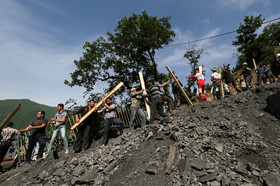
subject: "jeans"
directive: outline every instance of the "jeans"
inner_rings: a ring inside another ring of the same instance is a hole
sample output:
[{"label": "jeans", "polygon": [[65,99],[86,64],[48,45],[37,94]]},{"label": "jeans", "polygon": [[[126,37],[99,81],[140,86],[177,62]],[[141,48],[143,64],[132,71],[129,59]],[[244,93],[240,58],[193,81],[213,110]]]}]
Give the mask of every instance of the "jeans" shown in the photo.
[{"label": "jeans", "polygon": [[26,154],[26,162],[30,162],[31,160],[32,153],[34,148],[36,144],[37,141],[39,144],[39,148],[37,156],[38,158],[42,158],[43,157],[44,149],[46,145],[46,136],[44,135],[36,136],[32,135],[30,136],[29,137],[28,148]]},{"label": "jeans", "polygon": [[131,109],[131,118],[129,124],[130,122],[130,130],[134,130],[134,127],[133,122],[136,114],[138,114],[141,118],[141,125],[142,127],[145,126],[146,122],[146,119],[145,114],[142,109],[132,108]]},{"label": "jeans", "polygon": [[115,117],[113,118],[109,118],[105,119],[104,124],[104,129],[103,140],[103,144],[106,144],[108,139],[108,134],[110,127],[111,124],[115,124],[119,125],[120,134],[124,133],[123,132],[123,122],[119,119]]},{"label": "jeans", "polygon": [[53,131],[52,137],[50,143],[48,147],[47,153],[48,155],[51,150],[55,139],[59,131],[60,131],[62,139],[63,139],[63,141],[65,149],[68,149],[68,143],[65,133],[66,135],[66,128],[64,126],[60,126],[62,127],[59,127]]},{"label": "jeans", "polygon": [[247,88],[248,88],[252,87],[251,82],[251,76],[245,76],[245,80]]}]

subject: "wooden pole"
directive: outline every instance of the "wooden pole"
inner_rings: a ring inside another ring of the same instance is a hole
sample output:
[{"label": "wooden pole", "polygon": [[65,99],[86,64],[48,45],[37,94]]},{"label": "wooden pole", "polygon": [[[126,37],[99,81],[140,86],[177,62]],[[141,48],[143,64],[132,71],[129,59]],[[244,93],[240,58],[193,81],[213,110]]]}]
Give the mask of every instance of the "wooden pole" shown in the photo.
[{"label": "wooden pole", "polygon": [[252,61],[253,59],[254,69],[257,69],[256,63],[254,58],[253,57]]},{"label": "wooden pole", "polygon": [[4,120],[1,124],[0,127],[0,129],[4,128],[5,126],[16,113],[20,108],[21,104],[18,104],[14,109]]},{"label": "wooden pole", "polygon": [[79,125],[90,115],[97,109],[94,108],[97,108],[108,98],[115,92],[123,85],[123,82],[121,82],[112,90],[100,101],[89,111],[81,118],[79,122],[74,124],[73,126],[72,124],[71,131],[72,131]]},{"label": "wooden pole", "polygon": [[[224,98],[224,91],[223,84],[222,77],[221,78],[221,97]],[[222,76],[221,70],[220,65],[219,63],[218,66],[218,71],[220,75]]]},{"label": "wooden pole", "polygon": [[202,75],[203,71],[203,66],[199,66],[199,71]]},{"label": "wooden pole", "polygon": [[[139,76],[141,85],[141,88],[145,90],[145,94],[146,93],[146,89],[144,80],[142,72],[139,72]],[[148,99],[147,101],[148,98],[145,98],[144,100],[147,113],[148,113],[148,117],[151,118],[150,114],[151,110],[150,112],[150,107],[148,103]]]},{"label": "wooden pole", "polygon": [[174,79],[178,86],[181,92],[184,96],[190,105],[194,105],[193,104],[189,98],[186,93],[183,89],[176,77],[173,73],[169,67],[170,66],[166,66],[167,69],[171,75],[173,79]]},{"label": "wooden pole", "polygon": [[112,90],[110,91],[112,92],[110,92],[95,105],[94,108],[93,108],[89,111],[81,118],[79,122],[74,124],[73,126],[72,124],[71,130],[73,130],[79,125],[90,115],[97,109],[94,109],[100,107],[101,104],[108,98],[113,94],[122,86],[123,86],[123,82],[121,82]]}]

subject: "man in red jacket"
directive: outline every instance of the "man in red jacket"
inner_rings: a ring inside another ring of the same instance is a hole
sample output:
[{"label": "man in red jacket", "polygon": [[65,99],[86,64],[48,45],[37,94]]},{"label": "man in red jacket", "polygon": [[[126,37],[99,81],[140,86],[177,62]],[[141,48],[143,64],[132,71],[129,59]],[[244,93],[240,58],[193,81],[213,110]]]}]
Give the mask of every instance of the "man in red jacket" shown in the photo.
[{"label": "man in red jacket", "polygon": [[199,91],[200,99],[206,101],[206,97],[204,93],[205,82],[203,74],[199,72],[199,69],[196,69],[196,74],[193,76],[186,76],[186,78],[192,79],[196,79],[197,81],[197,83]]}]

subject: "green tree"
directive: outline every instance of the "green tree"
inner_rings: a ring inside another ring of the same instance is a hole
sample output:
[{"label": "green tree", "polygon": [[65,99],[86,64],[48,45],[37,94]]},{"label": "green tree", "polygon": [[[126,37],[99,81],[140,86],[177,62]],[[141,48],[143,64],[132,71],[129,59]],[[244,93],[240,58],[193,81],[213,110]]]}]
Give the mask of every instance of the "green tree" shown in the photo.
[{"label": "green tree", "polygon": [[[155,51],[170,43],[175,35],[175,31],[171,30],[170,17],[159,18],[150,16],[143,10],[142,15],[139,15],[133,13],[131,17],[123,17],[118,23],[113,33],[108,32],[106,37],[101,37],[91,43],[86,41],[83,48],[85,50],[82,57],[78,60],[73,61],[77,68],[71,75],[71,81],[65,80],[65,84],[71,86],[82,86],[86,88],[86,93],[94,89],[98,82],[107,86],[105,92],[114,87],[120,82],[122,81],[125,85],[129,89],[139,83],[138,71],[142,71],[145,78],[153,77],[157,80],[157,65],[155,61]],[[118,90],[117,94],[122,92],[126,89],[123,87]]]},{"label": "green tree", "polygon": [[260,28],[264,20],[260,17],[262,16],[260,15],[256,17],[250,16],[252,17],[246,16],[244,19],[244,24],[240,24],[239,28],[235,31],[239,34],[236,38],[236,41],[233,41],[233,46],[237,46],[237,50],[240,54],[238,59],[237,64],[239,67],[241,65],[243,61],[250,60],[253,58],[259,58],[261,53],[260,52],[261,46],[259,42],[256,42],[257,35],[256,32],[257,29]]},{"label": "green tree", "polygon": [[[184,55],[185,59],[186,57],[188,61],[188,63],[191,67],[191,74],[195,74],[195,70],[199,67],[198,64],[200,58],[202,54],[206,54],[208,53],[204,51],[204,47],[197,49],[196,50],[196,45],[189,45],[186,49],[186,53]],[[195,84],[195,79],[188,79],[187,83],[187,87],[186,89],[188,93],[188,95],[191,95],[191,88],[193,88]]]}]

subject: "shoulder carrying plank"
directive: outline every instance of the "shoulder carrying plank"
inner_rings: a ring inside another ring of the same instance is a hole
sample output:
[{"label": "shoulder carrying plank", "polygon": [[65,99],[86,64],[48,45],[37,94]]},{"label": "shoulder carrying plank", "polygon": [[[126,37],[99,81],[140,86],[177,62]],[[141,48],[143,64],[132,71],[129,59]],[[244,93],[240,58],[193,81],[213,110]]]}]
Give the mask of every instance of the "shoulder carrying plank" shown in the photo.
[{"label": "shoulder carrying plank", "polygon": [[71,128],[71,130],[73,130],[79,125],[90,115],[97,109],[94,108],[97,108],[101,106],[101,104],[115,92],[123,85],[123,82],[121,82],[112,90],[100,101],[89,111],[81,118],[79,122],[74,124]]}]

